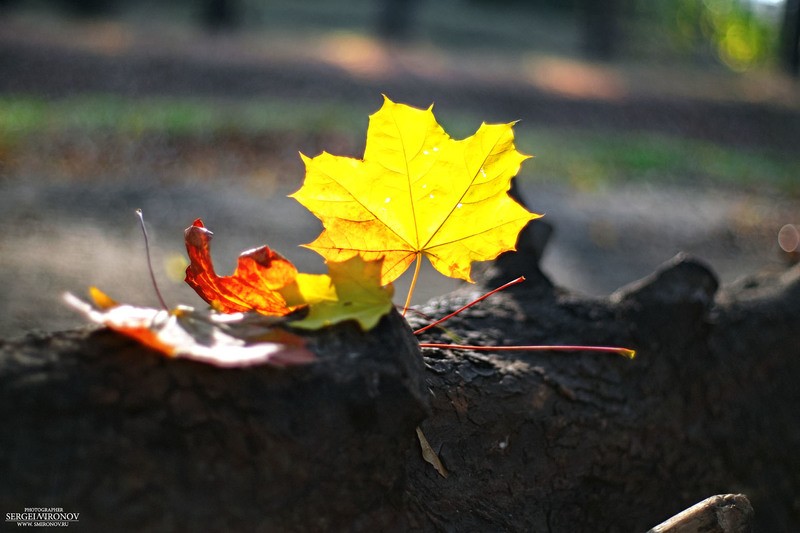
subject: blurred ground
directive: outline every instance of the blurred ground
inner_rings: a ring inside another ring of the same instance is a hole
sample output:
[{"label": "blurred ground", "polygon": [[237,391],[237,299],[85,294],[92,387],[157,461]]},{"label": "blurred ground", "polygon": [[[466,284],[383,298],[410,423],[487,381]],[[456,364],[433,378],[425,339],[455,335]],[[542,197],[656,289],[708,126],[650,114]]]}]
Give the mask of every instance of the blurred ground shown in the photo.
[{"label": "blurred ground", "polygon": [[[469,135],[481,122],[523,120],[517,128],[520,150],[537,155],[520,173],[521,190],[532,211],[543,212],[557,231],[544,258],[544,268],[558,284],[598,297],[646,274],[679,251],[689,251],[708,261],[726,282],[763,268],[780,268],[784,262],[775,237],[785,223],[800,223],[800,97],[797,82],[773,74],[743,75],[653,64],[593,63],[546,53],[502,53],[471,49],[458,53],[432,44],[386,45],[367,35],[333,32],[296,35],[245,32],[210,35],[180,27],[116,20],[68,21],[23,15],[0,19],[0,97],[9,116],[17,117],[14,106],[43,107],[45,114],[89,100],[91,109],[101,108],[109,95],[129,103],[161,101],[167,104],[145,107],[121,125],[82,114],[75,122],[52,116],[33,131],[7,123],[0,140],[0,270],[6,283],[0,295],[0,336],[17,336],[33,329],[63,329],[83,322],[59,301],[64,290],[82,295],[89,284],[98,286],[121,301],[154,306],[141,236],[132,211],[142,207],[150,228],[157,275],[169,303],[202,304],[182,282],[183,256],[182,229],[199,216],[216,233],[213,250],[219,273],[230,272],[240,251],[266,242],[307,271],[324,268],[314,254],[295,245],[312,240],[320,229],[316,220],[286,195],[299,187],[304,173],[297,152],[360,156],[367,116],[380,106],[382,92],[399,101],[423,107],[435,101],[438,119],[456,136]],[[589,159],[604,159],[607,138],[637,147],[641,137],[660,146],[678,146],[671,152],[641,151],[639,160],[619,170],[624,179],[591,179],[592,167],[584,158],[577,167],[555,166],[547,161],[574,159],[572,133],[592,146]],[[153,129],[145,111],[179,107],[183,101],[194,102],[186,128],[179,123]],[[457,284],[428,272],[416,301],[444,292]],[[191,121],[205,105],[231,117],[228,122],[214,117],[209,128]],[[713,179],[720,158],[745,171],[725,170],[725,176],[744,174],[735,184]],[[559,140],[541,151],[550,131]],[[684,161],[653,161],[653,154]],[[263,118],[268,128],[252,126]],[[269,110],[262,118],[254,109]]]}]

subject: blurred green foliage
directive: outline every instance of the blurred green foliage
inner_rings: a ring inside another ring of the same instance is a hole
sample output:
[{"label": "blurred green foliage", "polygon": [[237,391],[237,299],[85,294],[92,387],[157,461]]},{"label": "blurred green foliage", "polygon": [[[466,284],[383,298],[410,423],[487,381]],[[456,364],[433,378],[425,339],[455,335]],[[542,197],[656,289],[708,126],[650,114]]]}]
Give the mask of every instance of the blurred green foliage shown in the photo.
[{"label": "blurred green foliage", "polygon": [[746,4],[740,0],[676,0],[676,34],[691,42],[703,39],[711,45],[717,56],[725,65],[736,71],[747,70],[774,57],[777,49],[778,37],[777,27],[765,18],[758,15],[750,3]]},{"label": "blurred green foliage", "polygon": [[705,56],[713,57],[728,68],[740,72],[775,62],[778,49],[780,22],[779,6],[769,6],[743,0],[672,0],[653,3],[637,0],[637,9],[639,14],[661,26],[660,31],[669,39],[669,43],[664,43],[687,57],[701,58]]}]

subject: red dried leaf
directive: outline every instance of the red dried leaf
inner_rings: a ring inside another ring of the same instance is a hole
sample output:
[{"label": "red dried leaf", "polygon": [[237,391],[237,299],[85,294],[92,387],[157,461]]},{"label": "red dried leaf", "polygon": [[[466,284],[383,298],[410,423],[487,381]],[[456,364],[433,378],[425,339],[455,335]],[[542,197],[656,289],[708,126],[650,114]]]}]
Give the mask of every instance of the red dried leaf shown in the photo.
[{"label": "red dried leaf", "polygon": [[224,313],[243,312],[253,310],[266,315],[286,315],[296,308],[287,305],[285,300],[278,290],[295,280],[297,271],[292,263],[265,245],[242,253],[239,258],[237,267],[231,276],[218,276],[215,272],[210,254],[210,243],[213,233],[205,228],[201,220],[197,218],[192,226],[185,230],[185,241],[190,263],[186,270],[185,281],[207,302],[215,309]]}]

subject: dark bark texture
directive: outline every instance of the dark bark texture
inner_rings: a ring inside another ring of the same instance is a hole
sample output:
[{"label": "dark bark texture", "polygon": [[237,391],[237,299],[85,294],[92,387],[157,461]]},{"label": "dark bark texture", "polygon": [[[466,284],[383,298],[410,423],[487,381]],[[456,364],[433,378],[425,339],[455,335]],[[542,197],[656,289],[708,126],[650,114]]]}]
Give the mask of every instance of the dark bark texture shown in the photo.
[{"label": "dark bark texture", "polygon": [[[0,343],[0,509],[20,513],[25,506],[56,506],[79,513],[86,530],[301,531],[645,531],[713,494],[742,493],[753,503],[756,531],[788,531],[800,528],[800,429],[797,414],[800,403],[800,265],[772,275],[755,276],[719,291],[715,275],[699,261],[681,255],[649,277],[602,298],[587,298],[553,286],[536,266],[549,229],[537,221],[523,233],[519,253],[502,257],[483,275],[487,287],[524,273],[529,281],[495,296],[449,321],[446,329],[424,334],[422,340],[494,345],[545,344],[621,345],[638,349],[637,359],[587,353],[472,352],[424,349],[421,355],[411,332],[399,315],[393,313],[367,334],[347,325],[320,332],[310,338],[321,361],[305,367],[283,370],[260,368],[225,370],[162,357],[105,330],[72,331]],[[439,317],[483,292],[477,285],[431,302],[421,311]],[[450,474],[446,479],[422,458],[415,430],[418,425]]]},{"label": "dark bark texture", "polygon": [[25,507],[60,507],[81,514],[80,525],[88,531],[334,531],[356,528],[363,521],[380,530],[390,526],[391,515],[383,511],[395,501],[399,509],[403,486],[402,458],[415,443],[415,427],[426,415],[428,402],[422,363],[410,332],[398,314],[386,318],[372,334],[363,336],[355,326],[322,332],[311,339],[322,359],[308,367],[280,370],[265,367],[225,370],[181,360],[168,360],[108,331],[71,331],[0,346],[0,419],[5,428],[0,434],[0,507],[5,512],[22,512]]}]

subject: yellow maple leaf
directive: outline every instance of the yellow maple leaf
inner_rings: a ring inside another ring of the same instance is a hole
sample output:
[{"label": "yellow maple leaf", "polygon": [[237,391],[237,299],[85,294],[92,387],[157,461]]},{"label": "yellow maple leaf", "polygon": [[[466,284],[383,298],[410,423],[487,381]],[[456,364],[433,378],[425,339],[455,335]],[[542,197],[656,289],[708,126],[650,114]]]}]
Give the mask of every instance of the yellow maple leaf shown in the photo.
[{"label": "yellow maple leaf", "polygon": [[462,140],[453,140],[436,121],[431,108],[423,110],[395,103],[384,96],[384,104],[370,119],[364,158],[360,160],[323,153],[313,159],[301,154],[306,167],[304,185],[293,196],[323,222],[324,230],[318,238],[305,246],[319,253],[329,261],[341,261],[357,255],[367,259],[383,258],[382,283],[390,283],[416,261],[416,269],[408,299],[415,283],[422,255],[427,256],[435,268],[444,275],[471,281],[471,262],[495,259],[502,252],[514,249],[518,234],[529,221],[540,216],[529,212],[508,195],[511,180],[528,157],[517,151],[514,145],[513,124],[482,125],[474,135]]},{"label": "yellow maple leaf", "polygon": [[309,329],[317,329],[347,320],[356,320],[365,331],[374,327],[380,319],[392,309],[393,286],[389,284],[382,287],[380,278],[382,265],[382,260],[367,261],[357,255],[345,261],[340,262],[328,261],[329,275],[300,273],[296,275],[295,281],[279,290],[289,306],[308,305],[308,314],[304,319],[291,322],[291,326]]}]

